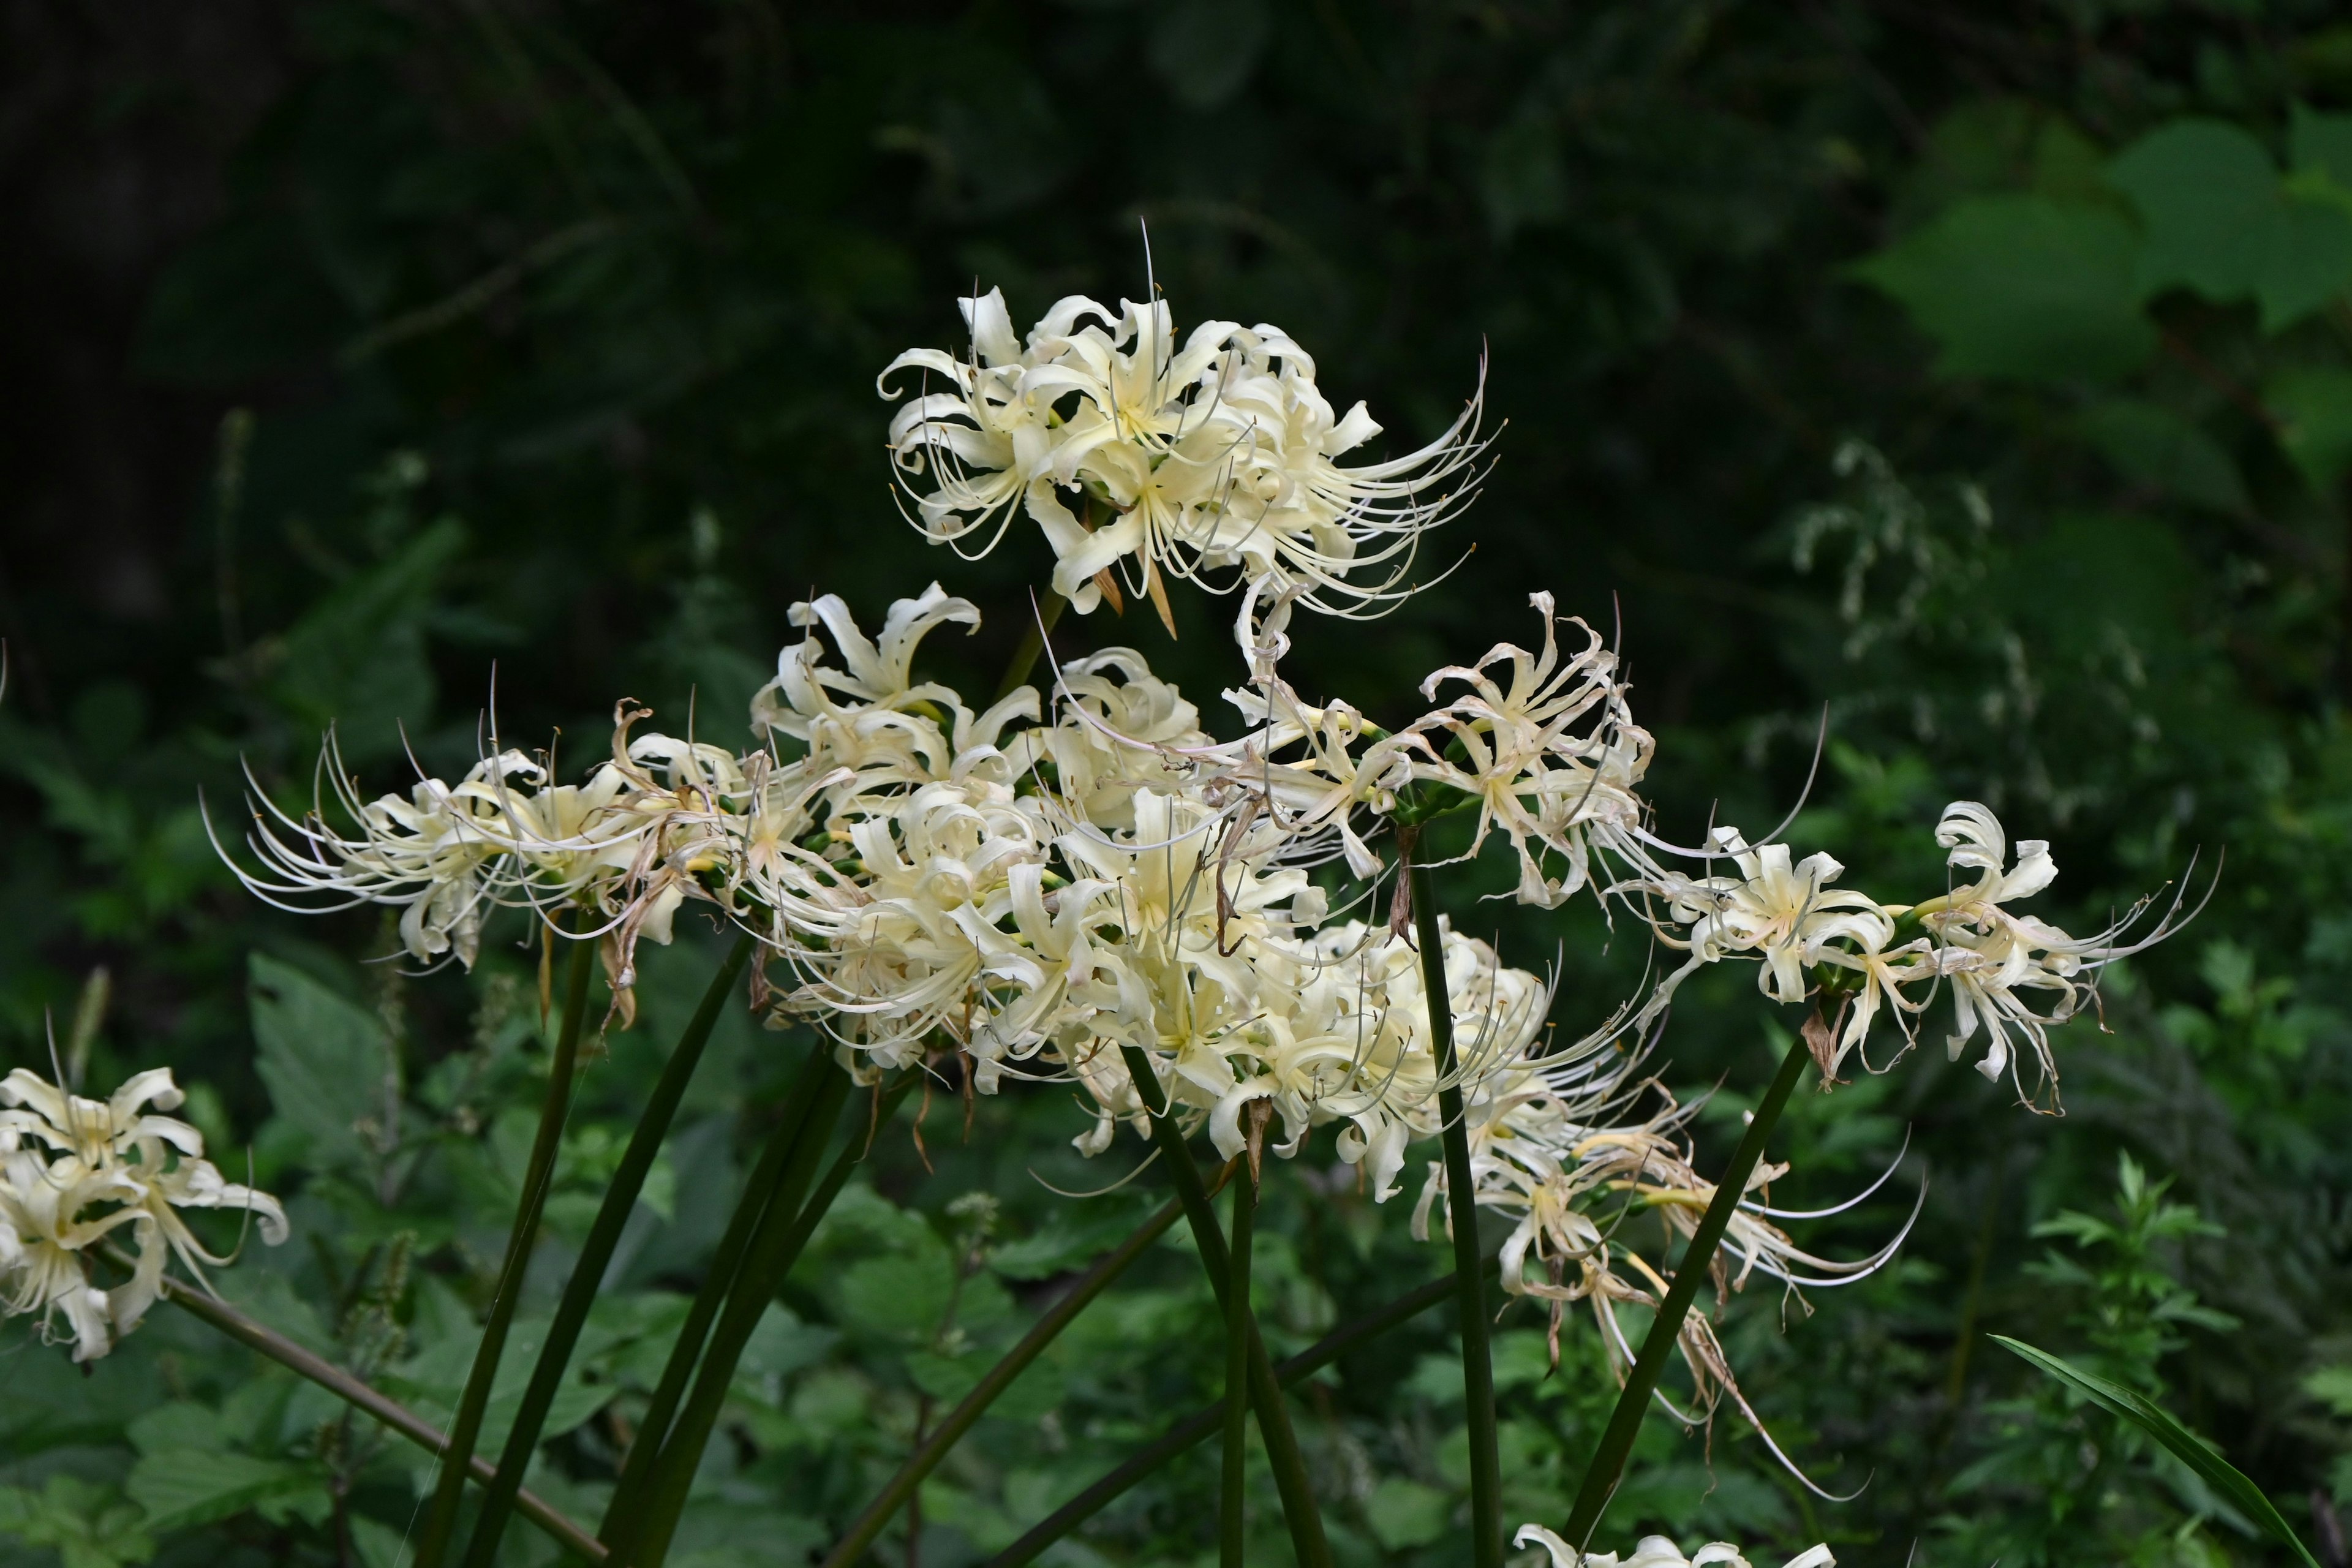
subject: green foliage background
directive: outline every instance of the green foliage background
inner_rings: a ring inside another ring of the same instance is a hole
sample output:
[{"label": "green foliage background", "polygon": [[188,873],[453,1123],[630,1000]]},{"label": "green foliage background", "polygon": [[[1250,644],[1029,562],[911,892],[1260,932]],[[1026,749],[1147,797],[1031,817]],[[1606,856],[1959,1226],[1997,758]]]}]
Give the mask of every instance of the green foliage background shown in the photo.
[{"label": "green foliage background", "polygon": [[[47,1060],[46,1018],[97,1083],[165,1064],[206,1087],[192,1101],[215,1146],[291,1198],[297,1239],[255,1247],[223,1288],[429,1414],[446,1409],[528,1145],[540,1022],[517,927],[494,931],[473,974],[406,978],[373,915],[276,915],[243,895],[214,859],[198,792],[225,829],[238,823],[241,757],[263,788],[292,799],[323,725],[373,790],[464,767],[487,726],[586,764],[624,694],[733,740],[746,702],[812,588],[866,615],[934,576],[982,602],[941,673],[984,683],[1021,626],[1043,545],[1018,531],[990,561],[929,552],[887,496],[875,374],[901,347],[957,335],[952,299],[999,285],[1017,321],[1072,290],[1115,300],[1153,269],[1187,324],[1208,315],[1281,323],[1314,350],[1333,398],[1366,397],[1401,445],[1452,417],[1486,358],[1493,409],[1510,421],[1486,494],[1444,543],[1475,550],[1444,586],[1370,629],[1315,625],[1299,636],[1297,683],[1402,713],[1419,677],[1526,632],[1525,594],[1622,623],[1640,714],[1662,737],[1652,784],[1667,825],[1777,820],[1826,703],[1832,739],[1799,849],[1833,846],[1864,887],[1937,885],[1936,811],[1979,797],[2057,855],[2051,915],[2084,924],[2228,848],[2221,889],[2200,924],[2116,978],[2063,1040],[2063,1121],[1926,1050],[1886,1075],[1799,1106],[1781,1150],[1811,1202],[1912,1163],[1871,1204],[1806,1229],[1816,1250],[1866,1250],[1930,1179],[1902,1261],[1804,1305],[1734,1299],[1725,1335],[1776,1436],[1826,1488],[1804,1494],[1735,1419],[1687,1436],[1654,1419],[1607,1532],[1727,1536],[1849,1563],[2257,1563],[2276,1560],[2187,1469],[1980,1351],[1997,1330],[2161,1395],[2278,1499],[2291,1520],[2352,1498],[2352,28],[2317,0],[1053,5],[317,0],[285,7],[11,8],[0,1050],[11,1065]],[[934,1105],[886,1133],[748,1358],[680,1555],[696,1565],[794,1560],[821,1547],[902,1455],[915,1424],[1010,1342],[1055,1281],[1135,1222],[1135,1194],[1070,1202],[1126,1166],[1076,1159],[1079,1117],[1054,1095]],[[315,1393],[163,1313],[88,1378],[15,1330],[0,1363],[0,1533],[33,1563],[329,1563],[390,1568],[415,1507],[418,1456],[352,1426]],[[1084,1319],[926,1489],[919,1560],[977,1561],[1156,1429],[1214,1394],[1219,1349],[1190,1245],[1171,1243]],[[806,1042],[724,1035],[614,1273],[533,1486],[592,1518],[631,1403],[714,1241],[745,1152]],[[1326,1377],[1307,1395],[1306,1430],[1337,1543],[1349,1563],[1461,1561],[1458,1390],[1435,1313]],[[1389,1208],[1325,1177],[1327,1147],[1283,1168],[1257,1267],[1277,1353],[1440,1271]],[[628,1121],[712,961],[698,934],[650,962],[640,1026],[609,1038],[566,1150],[530,1312],[544,1320]],[[1610,1397],[1589,1324],[1549,1373],[1540,1319],[1505,1319],[1498,1379],[1511,1518],[1559,1521]],[[1701,1139],[1717,1158],[1791,1021],[1717,976],[1677,1012],[1667,1075],[1679,1089],[1726,1081]],[[1636,983],[1643,954],[1587,909],[1534,920],[1454,889],[1458,916],[1489,923],[1524,964],[1563,953],[1559,1019],[1601,1015]],[[1202,1554],[1214,1482],[1204,1457],[1131,1494],[1064,1549],[1065,1563],[1166,1563]],[[1204,698],[1232,674],[1224,606],[1179,596],[1180,642],[1143,616],[1065,625],[1066,647],[1130,640]],[[1269,1485],[1254,1557],[1286,1562]]]}]

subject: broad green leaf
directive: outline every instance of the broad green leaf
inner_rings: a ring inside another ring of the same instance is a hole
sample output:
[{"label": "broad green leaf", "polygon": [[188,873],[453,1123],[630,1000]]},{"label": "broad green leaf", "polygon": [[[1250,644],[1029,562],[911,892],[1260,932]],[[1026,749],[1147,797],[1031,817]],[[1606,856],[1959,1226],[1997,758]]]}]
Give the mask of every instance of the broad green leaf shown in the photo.
[{"label": "broad green leaf", "polygon": [[462,527],[446,519],[425,529],[377,565],[355,574],[314,605],[284,635],[272,661],[269,694],[297,719],[320,729],[334,725],[346,761],[354,763],[399,751],[404,723],[413,729],[429,721],[435,701],[435,682],[425,656],[425,624],[435,583],[466,542]]},{"label": "broad green leaf", "polygon": [[1935,222],[1853,268],[1853,274],[1897,299],[1939,346],[1938,373],[2059,381],[2114,379],[2143,363],[2154,348],[2157,333],[2134,303],[2135,237],[2125,216],[2098,205],[2030,195],[1978,196],[1957,203]]},{"label": "broad green leaf", "polygon": [[2133,399],[2112,399],[2095,405],[2082,416],[2084,437],[2127,479],[2161,488],[2187,500],[2224,511],[2243,512],[2251,503],[2237,466],[2219,444],[2194,424],[2158,405]]},{"label": "broad green leaf", "polygon": [[2289,136],[2290,163],[2298,172],[2318,172],[2330,177],[2337,185],[2352,191],[2352,115],[2320,113],[2300,103],[2293,107]]},{"label": "broad green leaf", "polygon": [[1452,1499],[1443,1491],[1399,1476],[1383,1479],[1365,1501],[1365,1513],[1375,1537],[1384,1548],[1396,1551],[1429,1544],[1447,1531],[1452,1511]]},{"label": "broad green leaf", "polygon": [[125,1484],[128,1494],[146,1510],[148,1527],[159,1531],[177,1530],[214,1521],[275,1500],[316,1489],[324,1478],[311,1468],[215,1447],[195,1448],[173,1447],[142,1454]]},{"label": "broad green leaf", "polygon": [[249,960],[251,1018],[257,1048],[256,1067],[278,1114],[307,1140],[312,1161],[331,1166],[358,1160],[366,1152],[358,1125],[382,1114],[390,1042],[380,1018],[298,969],[259,952]]},{"label": "broad green leaf", "polygon": [[2352,467],[2352,373],[2338,369],[2316,368],[2285,372],[2263,387],[2263,401],[2281,419],[2278,436],[2282,447],[2301,470],[2316,493],[2327,495]]},{"label": "broad green leaf", "polygon": [[2330,202],[2299,199],[2284,186],[2268,151],[2242,127],[2218,121],[2183,120],[2160,127],[2119,153],[2108,169],[2109,182],[2132,198],[2146,225],[2146,241],[2137,259],[2135,280],[2144,299],[2179,286],[2221,304],[2252,299],[2259,304],[2263,331],[2275,331],[2323,305],[2352,279],[2352,216]]},{"label": "broad green leaf", "polygon": [[1994,1341],[2100,1407],[2139,1426],[2192,1470],[2228,1502],[2293,1550],[2309,1568],[2319,1568],[2316,1561],[2260,1488],[2201,1439],[2146,1396],[2134,1390],[2076,1367],[2059,1357],[2009,1337],[1994,1334]]},{"label": "broad green leaf", "polygon": [[838,1287],[844,1321],[855,1330],[919,1339],[927,1337],[938,1327],[953,1289],[953,1270],[943,1252],[919,1257],[870,1258],[855,1265],[844,1275]]},{"label": "broad green leaf", "polygon": [[68,1474],[52,1475],[39,1493],[15,1487],[0,1488],[0,1537],[13,1537],[29,1546],[55,1548],[62,1568],[120,1568],[150,1561],[157,1549],[142,1510],[110,1487],[101,1487]]}]

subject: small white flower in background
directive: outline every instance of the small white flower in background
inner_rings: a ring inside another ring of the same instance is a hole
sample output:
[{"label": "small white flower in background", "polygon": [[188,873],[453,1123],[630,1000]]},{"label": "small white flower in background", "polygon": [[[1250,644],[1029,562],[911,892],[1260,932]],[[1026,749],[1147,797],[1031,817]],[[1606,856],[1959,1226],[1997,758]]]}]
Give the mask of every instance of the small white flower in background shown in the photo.
[{"label": "small white flower in background", "polygon": [[1364,615],[1404,597],[1420,535],[1470,502],[1483,472],[1483,383],[1451,427],[1429,445],[1397,458],[1348,467],[1337,461],[1381,432],[1360,402],[1339,416],[1317,386],[1314,361],[1278,327],[1204,321],[1178,348],[1172,313],[1164,300],[1110,308],[1077,295],[1059,300],[1023,342],[1015,337],[1001,290],[958,301],[971,335],[970,360],[929,348],[901,353],[877,380],[886,399],[905,395],[901,373],[920,372],[920,386],[892,419],[888,444],[919,525],[932,539],[980,556],[994,547],[1018,509],[1036,521],[1057,557],[1053,586],[1084,614],[1118,590],[1115,572],[1168,617],[1163,574],[1200,581],[1204,573],[1232,574],[1224,587],[1268,581],[1298,588],[1302,603],[1328,614]]},{"label": "small white flower in background", "polygon": [[[254,1215],[265,1243],[279,1245],[289,1234],[282,1208],[268,1194],[226,1181],[204,1155],[202,1134],[186,1123],[155,1112],[175,1109],[184,1100],[166,1068],[139,1073],[106,1101],[78,1097],[20,1068],[0,1083],[0,1317],[38,1314],[47,1335],[57,1315],[65,1317],[78,1363],[103,1356],[139,1322],[160,1293],[169,1258],[176,1254],[201,1285],[201,1265],[222,1266],[230,1260],[205,1250],[175,1211],[184,1208],[234,1209]],[[110,1290],[92,1285],[89,1270],[90,1250],[127,1226],[138,1249],[132,1278]]]},{"label": "small white flower in background", "polygon": [[[1533,1523],[1522,1525],[1513,1540],[1516,1546],[1540,1544],[1548,1552],[1553,1568],[1704,1568],[1714,1563],[1727,1568],[1750,1568],[1750,1563],[1736,1546],[1724,1542],[1708,1543],[1686,1558],[1668,1538],[1654,1536],[1643,1538],[1631,1556],[1621,1559],[1616,1553],[1580,1553],[1549,1529]],[[1782,1568],[1834,1568],[1835,1560],[1826,1544],[1817,1544],[1787,1562]]]}]

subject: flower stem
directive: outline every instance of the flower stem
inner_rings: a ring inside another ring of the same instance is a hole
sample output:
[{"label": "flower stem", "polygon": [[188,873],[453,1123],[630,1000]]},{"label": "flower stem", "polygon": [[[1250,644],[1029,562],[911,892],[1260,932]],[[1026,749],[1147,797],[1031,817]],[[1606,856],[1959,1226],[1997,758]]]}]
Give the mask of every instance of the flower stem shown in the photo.
[{"label": "flower stem", "polygon": [[648,1407],[638,1426],[599,1530],[600,1538],[618,1552],[639,1514],[643,1493],[713,1325],[737,1277],[745,1249],[775,1194],[805,1121],[809,1103],[823,1078],[816,1063],[827,1048],[820,1040],[790,1092],[761,1154],[748,1180],[669,1355]]},{"label": "flower stem", "polygon": [[824,1568],[849,1568],[913,1495],[923,1480],[986,1410],[1091,1301],[1127,1270],[1181,1216],[1181,1205],[1172,1200],[1111,1251],[1103,1257],[1034,1324],[1022,1341],[990,1370],[937,1428],[929,1433],[826,1558]]},{"label": "flower stem", "polygon": [[1225,1305],[1226,1351],[1220,1525],[1220,1568],[1244,1568],[1245,1528],[1245,1468],[1247,1428],[1250,1308],[1250,1271],[1255,1187],[1244,1163],[1234,1180],[1229,1247],[1230,1269]]},{"label": "flower stem", "polygon": [[[1331,1568],[1332,1560],[1301,1451],[1253,1314],[1248,1323],[1250,1393],[1300,1568]],[[1152,1133],[1181,1203],[1222,1313],[1226,1304],[1231,1260],[1206,1188],[1145,1053],[1134,1046],[1122,1046],[1122,1057],[1148,1112]]]},{"label": "flower stem", "polygon": [[643,1522],[630,1557],[636,1568],[661,1568],[712,1430],[722,1414],[735,1369],[761,1317],[821,1215],[814,1204],[803,1205],[815,1175],[815,1168],[847,1095],[851,1079],[822,1047],[811,1064],[820,1075],[804,1122],[776,1193],[745,1249],[739,1270],[690,1392],[646,1487]]},{"label": "flower stem", "polygon": [[[224,1300],[166,1277],[160,1284],[163,1298],[235,1340],[324,1389],[436,1456],[446,1454],[447,1439],[430,1422],[351,1373],[258,1323]],[[605,1548],[588,1532],[528,1489],[517,1489],[515,1510],[560,1543],[595,1564],[606,1561]],[[498,1474],[488,1461],[477,1455],[469,1459],[466,1471],[477,1483],[488,1484]],[[130,1259],[110,1253],[125,1268],[131,1267]]]},{"label": "flower stem", "polygon": [[722,1010],[747,960],[753,938],[740,934],[712,978],[646,1102],[573,1268],[499,1460],[499,1477],[486,1495],[463,1561],[467,1568],[492,1568],[520,1477],[528,1466],[589,1311],[604,1285],[604,1277],[648,1173]]},{"label": "flower stem", "polygon": [[1399,841],[1410,879],[1410,898],[1417,934],[1438,1082],[1449,1219],[1454,1255],[1471,1487],[1471,1549],[1475,1568],[1501,1568],[1503,1558],[1498,1442],[1486,1308],[1479,1263],[1478,1219],[1467,1124],[1454,1038],[1442,933],[1429,869],[1413,859],[1418,830],[1399,828]]},{"label": "flower stem", "polygon": [[1591,1535],[1617,1486],[1635,1436],[1700,1286],[1708,1276],[1714,1255],[1776,1124],[1812,1052],[1801,1036],[1791,1046],[1742,1136],[1688,1245],[1641,1349],[1587,1470],[1565,1531],[1566,1540],[1581,1550]]},{"label": "flower stem", "polygon": [[1000,700],[1025,683],[1036,661],[1044,650],[1045,640],[1070,603],[1064,595],[1048,587],[1035,600],[1032,616],[1006,668],[996,694]]},{"label": "flower stem", "polygon": [[[520,1203],[482,1337],[450,1431],[436,1490],[416,1549],[415,1568],[440,1568],[447,1556],[465,1482],[551,1182],[552,1170],[568,1107],[585,1007],[593,941],[575,939],[566,976],[564,1005],[538,1131],[526,1169]],[[555,940],[551,926],[542,931],[542,940]]]},{"label": "flower stem", "polygon": [[[1204,1439],[1221,1425],[1225,1408],[1223,1401],[1194,1413],[1072,1499],[983,1565],[987,1568],[1021,1568],[1147,1476]],[[1275,1381],[1285,1388],[1302,1381],[1349,1351],[1457,1294],[1450,1276],[1423,1286],[1338,1329],[1298,1355],[1287,1359],[1274,1369]],[[1488,1259],[1483,1268],[1493,1273],[1496,1260]]]}]

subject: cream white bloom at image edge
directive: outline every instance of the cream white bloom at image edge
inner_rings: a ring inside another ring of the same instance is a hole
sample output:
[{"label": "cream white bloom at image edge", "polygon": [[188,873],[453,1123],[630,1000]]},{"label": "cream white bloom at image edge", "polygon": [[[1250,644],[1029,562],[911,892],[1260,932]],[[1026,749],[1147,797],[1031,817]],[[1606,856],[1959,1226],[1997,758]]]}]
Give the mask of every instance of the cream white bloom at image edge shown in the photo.
[{"label": "cream white bloom at image edge", "polygon": [[[280,1245],[289,1234],[283,1210],[274,1196],[228,1181],[204,1156],[204,1139],[194,1126],[157,1112],[177,1109],[184,1098],[167,1068],[140,1072],[106,1101],[79,1097],[22,1068],[0,1081],[0,1318],[38,1314],[45,1337],[62,1315],[79,1363],[101,1357],[139,1323],[161,1292],[168,1259],[175,1255],[201,1284],[203,1266],[223,1266],[232,1259],[208,1252],[176,1211],[190,1208],[236,1210],[251,1215],[267,1244]],[[110,1289],[96,1286],[89,1273],[96,1248],[127,1227],[137,1250],[131,1279]]]},{"label": "cream white bloom at image edge", "polygon": [[[1551,1530],[1534,1524],[1522,1525],[1514,1539],[1514,1545],[1541,1544],[1549,1552],[1552,1568],[1704,1568],[1716,1563],[1727,1568],[1751,1568],[1748,1561],[1737,1547],[1726,1542],[1711,1542],[1686,1558],[1669,1539],[1658,1536],[1643,1537],[1631,1556],[1621,1559],[1615,1552],[1580,1554]],[[1833,1568],[1835,1560],[1826,1544],[1817,1544],[1785,1563],[1781,1568]]]}]

